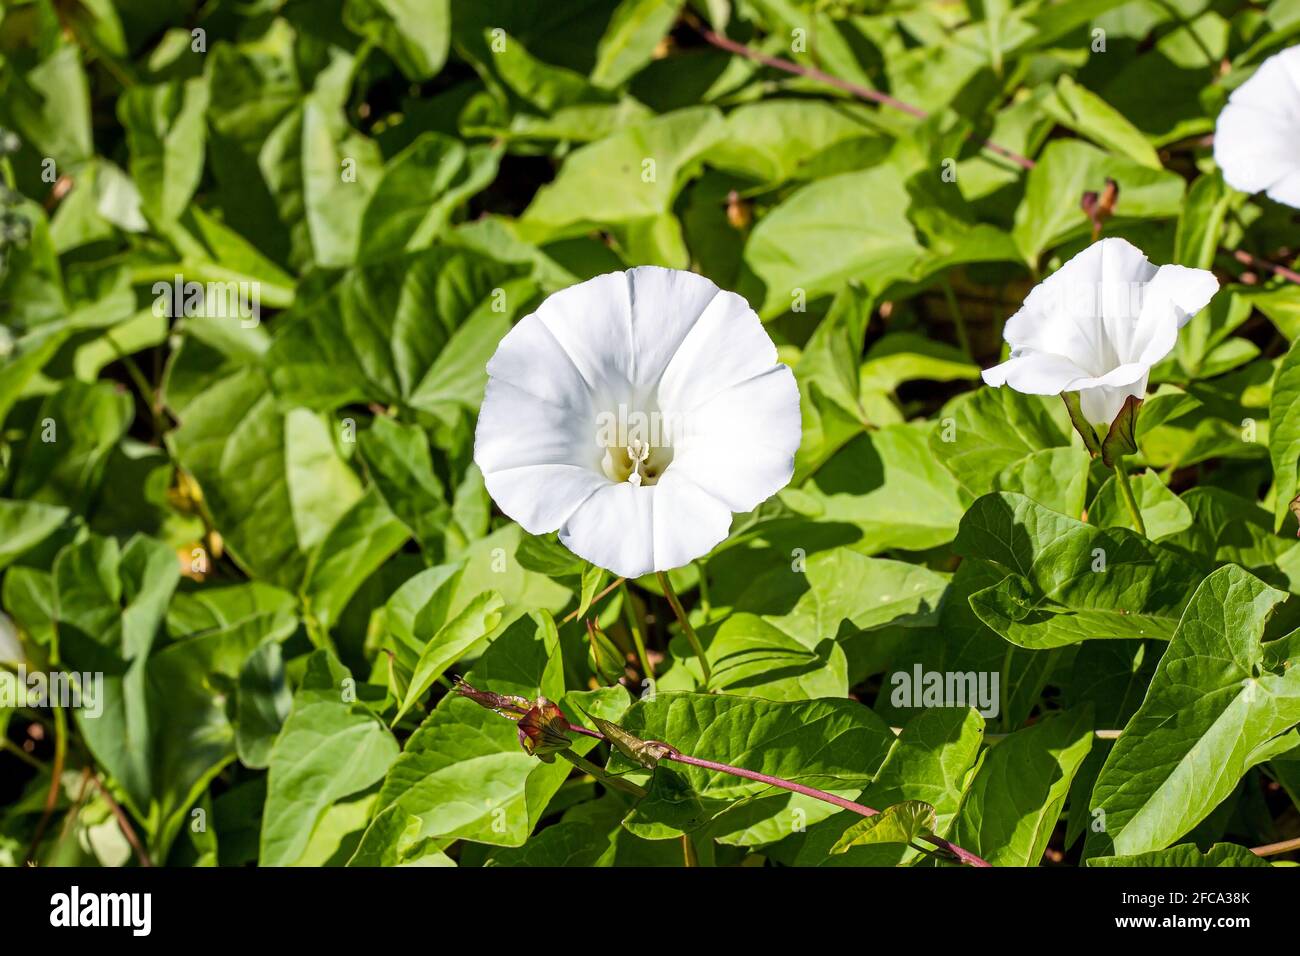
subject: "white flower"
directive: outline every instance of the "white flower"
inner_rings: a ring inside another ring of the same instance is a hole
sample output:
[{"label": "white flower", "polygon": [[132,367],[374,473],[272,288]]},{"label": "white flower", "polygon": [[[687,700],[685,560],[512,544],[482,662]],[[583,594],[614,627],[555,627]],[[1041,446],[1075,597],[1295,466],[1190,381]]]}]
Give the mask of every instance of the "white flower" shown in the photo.
[{"label": "white flower", "polygon": [[561,542],[580,557],[626,578],[678,567],[708,552],[728,534],[732,512],[748,512],[789,483],[801,433],[798,389],[790,369],[778,363],[775,346],[744,299],[695,274],[656,267],[641,267],[597,277],[552,295],[505,336],[487,366],[489,379],[477,426],[474,455],[489,492],[502,511],[534,535],[558,530]]},{"label": "white flower", "polygon": [[1129,395],[1143,398],[1151,367],[1173,351],[1179,329],[1211,300],[1219,285],[1211,272],[1174,265],[1152,266],[1141,251],[1123,239],[1109,238],[1088,246],[1030,292],[1021,309],[1007,321],[1003,335],[1011,347],[1010,360],[983,372],[984,381],[993,387],[1005,384],[1022,393],[1048,395],[1071,391],[1080,391],[1081,410],[1090,423],[1110,426]]},{"label": "white flower", "polygon": [[1300,46],[1289,48],[1265,60],[1251,77],[1233,92],[1217,120],[1214,141],[1214,157],[1226,181],[1236,189],[1249,193],[1264,191],[1275,201],[1300,209]]}]

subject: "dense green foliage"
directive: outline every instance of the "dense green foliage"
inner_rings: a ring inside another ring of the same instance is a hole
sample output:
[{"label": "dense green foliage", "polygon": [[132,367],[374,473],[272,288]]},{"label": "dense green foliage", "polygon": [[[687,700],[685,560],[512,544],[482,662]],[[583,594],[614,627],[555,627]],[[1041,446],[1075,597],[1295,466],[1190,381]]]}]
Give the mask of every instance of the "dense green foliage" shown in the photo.
[{"label": "dense green foliage", "polygon": [[[1300,36],[1300,2],[1217,0],[422,0],[6,0],[0,10],[0,173],[6,182],[0,219],[0,658],[12,671],[102,674],[101,711],[0,701],[0,863],[225,865],[653,865],[935,865],[917,837],[939,834],[994,864],[1260,865],[1247,849],[1300,834],[1300,551],[1292,512],[1300,445],[1300,287],[1233,255],[1285,264],[1298,230],[1294,210],[1226,187],[1206,142],[1226,97],[1265,58]],[[672,579],[708,652],[708,682],[653,575],[605,593],[613,578],[495,511],[471,455],[487,360],[508,328],[552,291],[639,263],[694,269],[751,301],[799,381],[804,430],[793,482]],[[1032,287],[1094,238],[1083,194],[1119,186],[1104,234],[1129,238],[1155,262],[1214,269],[1224,287],[1154,371],[1128,462],[1146,534],[1137,531],[1112,471],[1086,451],[1061,401],[983,387],[978,371],[1000,359],[1002,325]],[[632,736],[888,809],[871,819],[765,783],[665,761],[652,768],[605,742],[576,736],[573,751],[648,791],[641,797],[523,749],[509,719],[449,691],[455,674],[495,693],[554,700],[575,724],[609,720]],[[928,113],[923,120],[707,43],[709,27],[757,50],[893,96]],[[898,674],[996,680],[984,711],[895,694]],[[986,139],[1035,162],[1020,164],[981,145]]]}]

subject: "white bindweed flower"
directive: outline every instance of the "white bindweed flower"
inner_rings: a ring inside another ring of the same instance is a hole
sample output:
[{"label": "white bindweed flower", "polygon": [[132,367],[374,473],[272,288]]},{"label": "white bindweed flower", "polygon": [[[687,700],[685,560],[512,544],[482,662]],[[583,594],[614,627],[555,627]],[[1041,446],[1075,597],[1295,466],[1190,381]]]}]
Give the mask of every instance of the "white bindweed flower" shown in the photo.
[{"label": "white bindweed flower", "polygon": [[1249,193],[1264,191],[1275,201],[1300,209],[1300,46],[1289,48],[1265,60],[1251,77],[1233,92],[1217,120],[1214,138],[1214,156],[1226,182],[1236,189]]},{"label": "white bindweed flower", "polygon": [[1129,395],[1142,399],[1151,367],[1173,351],[1179,329],[1208,303],[1219,287],[1211,272],[1176,265],[1152,266],[1141,251],[1123,239],[1111,238],[1090,245],[1031,291],[1021,308],[1007,322],[1003,334],[1011,348],[1009,361],[984,371],[983,380],[991,386],[1009,385],[1022,393],[1046,395],[1078,391],[1083,414],[1091,424],[1110,426]]},{"label": "white bindweed flower", "polygon": [[744,299],[693,273],[656,267],[641,267],[597,277],[552,295],[505,336],[487,366],[489,379],[477,426],[474,457],[484,476],[487,490],[502,511],[534,535],[558,530],[562,543],[583,559],[627,578],[678,567],[708,552],[728,534],[732,513],[749,511],[788,484],[802,433],[798,391],[791,369],[778,363],[775,346]]}]

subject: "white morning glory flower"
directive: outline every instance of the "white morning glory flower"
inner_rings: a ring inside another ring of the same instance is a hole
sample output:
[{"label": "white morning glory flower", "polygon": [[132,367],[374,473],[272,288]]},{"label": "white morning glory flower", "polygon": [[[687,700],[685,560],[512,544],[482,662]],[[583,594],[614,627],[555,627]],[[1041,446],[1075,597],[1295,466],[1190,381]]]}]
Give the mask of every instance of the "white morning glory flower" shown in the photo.
[{"label": "white morning glory flower", "polygon": [[487,367],[489,379],[477,426],[474,457],[494,502],[532,535],[558,531],[561,542],[580,557],[627,578],[681,566],[708,552],[728,534],[732,513],[749,511],[788,484],[801,435],[798,389],[790,369],[778,363],[775,346],[745,300],[690,272],[653,267],[603,275],[552,295],[504,337]]},{"label": "white morning glory flower", "polygon": [[1217,120],[1214,141],[1214,157],[1228,185],[1247,193],[1265,192],[1273,200],[1300,209],[1300,46],[1289,48],[1265,60],[1251,77],[1233,92]]},{"label": "white morning glory flower", "polygon": [[985,382],[992,386],[1008,385],[1026,394],[1048,395],[1079,391],[1081,411],[1091,424],[1110,426],[1129,395],[1143,398],[1151,368],[1173,350],[1179,329],[1208,303],[1219,287],[1211,272],[1175,265],[1152,266],[1141,251],[1121,238],[1107,238],[1084,249],[1031,291],[1020,310],[1007,321],[1003,334],[1011,349],[1009,361],[982,372]]}]

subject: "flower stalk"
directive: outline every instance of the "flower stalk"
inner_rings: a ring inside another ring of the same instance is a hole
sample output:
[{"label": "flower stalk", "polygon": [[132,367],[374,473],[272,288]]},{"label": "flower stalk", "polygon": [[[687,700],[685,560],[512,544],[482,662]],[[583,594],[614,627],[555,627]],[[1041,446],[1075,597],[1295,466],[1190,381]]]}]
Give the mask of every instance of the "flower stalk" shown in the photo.
[{"label": "flower stalk", "polygon": [[1136,528],[1144,537],[1149,537],[1139,507],[1134,495],[1122,457],[1114,459],[1113,469],[1120,491]]},{"label": "flower stalk", "polygon": [[698,636],[690,623],[687,615],[666,574],[661,571],[656,574],[666,597],[673,610],[700,665],[706,687],[711,680],[711,673],[707,658]]}]

